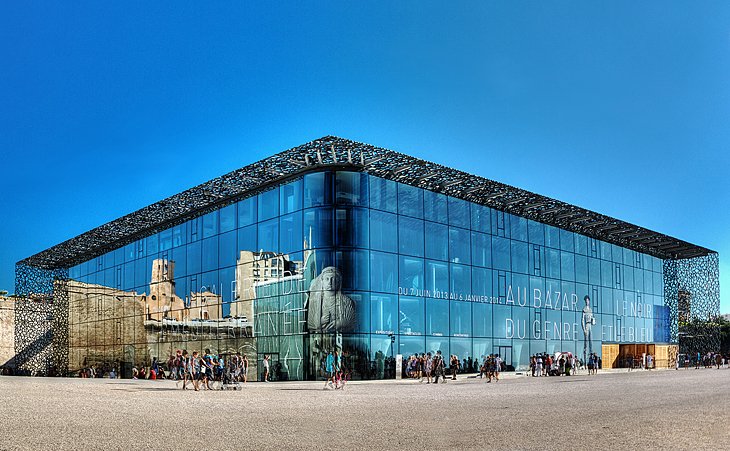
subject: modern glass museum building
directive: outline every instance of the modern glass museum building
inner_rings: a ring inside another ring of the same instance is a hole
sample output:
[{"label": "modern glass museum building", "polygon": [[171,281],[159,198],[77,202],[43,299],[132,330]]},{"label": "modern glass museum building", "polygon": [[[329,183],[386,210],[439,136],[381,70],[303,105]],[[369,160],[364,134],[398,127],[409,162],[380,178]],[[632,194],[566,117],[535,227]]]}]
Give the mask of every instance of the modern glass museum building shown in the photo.
[{"label": "modern glass museum building", "polygon": [[149,366],[155,358],[164,365],[178,349],[245,354],[259,365],[265,354],[272,356],[274,380],[313,379],[321,375],[321,361],[328,351],[339,349],[355,378],[393,378],[394,356],[437,351],[467,360],[498,352],[510,368],[525,369],[533,353],[569,351],[582,357],[589,351],[601,355],[605,366],[617,365],[622,355],[652,353],[659,364],[668,364],[675,358],[682,319],[718,313],[718,253],[653,231],[530,192],[381,148],[334,137],[324,137],[245,167],[130,214],[19,262],[16,267],[16,294],[25,297],[16,306],[16,366],[20,372],[73,374],[83,367],[113,368],[128,378],[133,367]]}]

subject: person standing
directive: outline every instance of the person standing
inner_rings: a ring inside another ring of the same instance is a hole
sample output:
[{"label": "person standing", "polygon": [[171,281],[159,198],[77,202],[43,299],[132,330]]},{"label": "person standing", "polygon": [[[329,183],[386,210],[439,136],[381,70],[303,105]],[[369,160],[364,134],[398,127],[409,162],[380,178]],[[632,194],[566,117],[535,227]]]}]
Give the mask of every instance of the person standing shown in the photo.
[{"label": "person standing", "polygon": [[536,363],[535,361],[536,368],[535,372],[537,377],[539,377],[543,375],[543,366],[544,362],[541,354],[536,355]]},{"label": "person standing", "polygon": [[426,383],[429,384],[431,383],[431,376],[433,364],[431,353],[430,352],[426,354],[424,365],[424,369],[425,377],[427,381]]},{"label": "person standing", "polygon": [[244,354],[242,358],[242,368],[243,382],[246,383],[247,381],[247,374],[249,367],[249,361],[246,354]]},{"label": "person standing", "polygon": [[269,378],[270,366],[269,357],[268,355],[264,355],[263,363],[264,371],[264,377],[263,375],[264,382],[269,382]]}]

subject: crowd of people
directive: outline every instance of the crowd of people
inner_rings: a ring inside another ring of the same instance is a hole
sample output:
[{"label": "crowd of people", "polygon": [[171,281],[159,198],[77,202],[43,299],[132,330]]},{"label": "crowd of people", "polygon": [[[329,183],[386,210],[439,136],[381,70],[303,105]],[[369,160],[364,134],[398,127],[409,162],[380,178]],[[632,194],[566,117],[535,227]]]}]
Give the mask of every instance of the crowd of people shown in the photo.
[{"label": "crowd of people", "polygon": [[446,383],[448,373],[451,380],[457,380],[457,373],[479,373],[479,378],[486,377],[488,382],[499,380],[499,374],[503,369],[504,362],[497,353],[486,356],[482,356],[481,361],[470,357],[462,361],[455,355],[450,355],[448,360],[437,350],[433,355],[431,352],[411,355],[404,362],[403,374],[408,378],[418,379],[427,383],[438,383],[439,379]]},{"label": "crowd of people", "polygon": [[693,365],[696,370],[702,367],[707,368],[715,367],[718,369],[728,367],[730,362],[730,354],[724,354],[717,352],[708,352],[704,354],[697,352],[696,356],[691,356],[688,354],[683,354],[678,357],[676,363],[676,369],[678,369],[682,366],[686,369]]}]

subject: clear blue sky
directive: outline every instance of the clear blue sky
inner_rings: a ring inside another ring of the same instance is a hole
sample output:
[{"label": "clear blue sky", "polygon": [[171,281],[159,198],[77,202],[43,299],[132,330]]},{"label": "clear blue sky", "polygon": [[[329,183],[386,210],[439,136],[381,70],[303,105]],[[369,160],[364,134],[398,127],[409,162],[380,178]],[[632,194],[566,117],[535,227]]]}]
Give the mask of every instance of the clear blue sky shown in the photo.
[{"label": "clear blue sky", "polygon": [[261,9],[252,2],[175,2],[156,7],[152,2],[3,2],[0,7],[0,163],[3,169],[0,184],[0,288],[13,292],[14,262],[151,203],[286,148],[329,134],[387,147],[567,201],[719,251],[721,256],[722,312],[730,312],[730,158],[727,147],[730,140],[730,2],[424,2],[284,2]]}]

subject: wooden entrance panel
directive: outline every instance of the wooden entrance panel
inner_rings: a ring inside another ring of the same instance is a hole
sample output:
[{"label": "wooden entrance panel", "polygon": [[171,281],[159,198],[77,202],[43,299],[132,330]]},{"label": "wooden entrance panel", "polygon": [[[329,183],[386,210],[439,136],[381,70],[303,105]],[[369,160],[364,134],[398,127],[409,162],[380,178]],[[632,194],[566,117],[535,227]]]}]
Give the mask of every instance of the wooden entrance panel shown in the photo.
[{"label": "wooden entrance panel", "polygon": [[619,354],[619,344],[602,344],[602,368],[614,368],[617,366],[617,362]]}]

